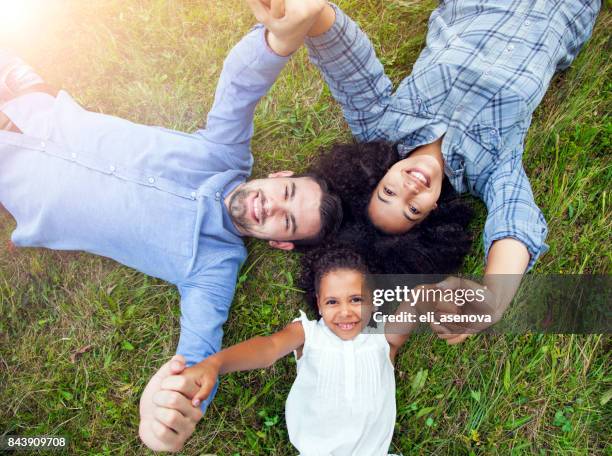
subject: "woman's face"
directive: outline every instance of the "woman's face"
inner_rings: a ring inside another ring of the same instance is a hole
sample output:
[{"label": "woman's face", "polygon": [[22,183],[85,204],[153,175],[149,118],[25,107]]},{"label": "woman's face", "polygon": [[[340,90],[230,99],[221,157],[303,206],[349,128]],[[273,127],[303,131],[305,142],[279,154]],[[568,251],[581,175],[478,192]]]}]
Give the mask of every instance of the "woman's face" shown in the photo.
[{"label": "woman's face", "polygon": [[317,301],[320,314],[329,329],[342,340],[350,340],[356,337],[369,322],[372,311],[370,299],[362,294],[362,288],[365,276],[359,271],[346,269],[337,269],[326,273],[321,279],[317,295]]},{"label": "woman's face", "polygon": [[405,233],[426,218],[429,213],[437,207],[437,201],[441,192],[443,177],[442,161],[433,154],[428,152],[429,147],[425,146],[414,152],[408,157],[398,162],[390,168],[378,184],[373,193],[368,208],[368,214],[371,221],[377,228],[386,233],[395,234]]}]

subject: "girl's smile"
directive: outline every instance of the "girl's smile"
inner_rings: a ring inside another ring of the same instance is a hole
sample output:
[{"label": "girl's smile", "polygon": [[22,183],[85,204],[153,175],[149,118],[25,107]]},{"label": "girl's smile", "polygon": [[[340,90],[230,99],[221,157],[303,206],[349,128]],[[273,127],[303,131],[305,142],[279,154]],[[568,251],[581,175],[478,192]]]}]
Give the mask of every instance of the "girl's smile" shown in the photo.
[{"label": "girl's smile", "polygon": [[359,323],[359,321],[355,321],[357,322],[343,323],[335,323],[336,326],[340,329],[344,331],[348,331],[352,330],[355,326],[355,325]]},{"label": "girl's smile", "polygon": [[356,337],[369,321],[372,311],[369,301],[364,298],[362,288],[365,274],[355,270],[345,269],[336,269],[327,273],[321,278],[317,300],[319,311],[326,325],[335,335],[344,340],[350,340]]}]

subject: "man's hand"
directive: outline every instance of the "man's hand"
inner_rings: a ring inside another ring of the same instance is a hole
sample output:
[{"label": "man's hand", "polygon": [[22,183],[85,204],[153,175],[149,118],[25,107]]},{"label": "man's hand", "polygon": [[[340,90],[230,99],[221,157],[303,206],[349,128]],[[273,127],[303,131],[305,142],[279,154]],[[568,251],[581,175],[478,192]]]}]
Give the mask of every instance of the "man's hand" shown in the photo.
[{"label": "man's hand", "polygon": [[202,417],[201,410],[192,406],[189,398],[198,390],[197,386],[187,381],[182,381],[180,374],[185,368],[185,359],[179,355],[175,355],[172,359],[162,366],[149,381],[142,395],[140,403],[140,418],[139,435],[144,444],[154,451],[167,451],[174,452],[179,451],[195,429],[196,424]]},{"label": "man's hand", "polygon": [[246,0],[257,20],[265,25],[268,32],[267,38],[269,46],[278,54],[284,56],[290,55],[302,45],[308,33],[327,3],[325,0]]}]

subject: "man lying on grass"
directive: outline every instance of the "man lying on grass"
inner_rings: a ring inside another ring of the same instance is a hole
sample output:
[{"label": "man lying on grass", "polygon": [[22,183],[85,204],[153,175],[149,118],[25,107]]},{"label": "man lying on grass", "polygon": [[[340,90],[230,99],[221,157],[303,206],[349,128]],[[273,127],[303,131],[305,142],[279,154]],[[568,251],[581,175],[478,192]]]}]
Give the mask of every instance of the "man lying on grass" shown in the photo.
[{"label": "man lying on grass", "polygon": [[[339,199],[326,191],[326,183],[313,175],[294,177],[287,171],[274,174],[269,178],[247,181],[253,160],[249,148],[255,104],[270,88],[292,52],[301,45],[312,23],[324,4],[320,0],[296,1],[289,5],[287,21],[265,40],[263,27],[256,27],[235,46],[226,59],[206,128],[191,134],[134,124],[125,120],[84,110],[66,93],[51,89],[32,69],[17,58],[0,51],[0,201],[17,221],[17,228],[11,237],[16,245],[69,250],[82,250],[112,258],[126,265],[176,284],[181,295],[181,333],[176,358],[163,365],[149,382],[141,398],[140,437],[153,450],[178,450],[192,433],[215,392],[196,411],[190,404],[189,386],[178,373],[219,350],[238,271],[246,253],[240,237],[249,236],[269,240],[272,247],[289,250],[298,245],[314,245],[335,231],[343,216]],[[359,225],[351,231],[357,235],[351,244],[380,253],[388,267],[399,272],[418,272],[433,257],[435,269],[455,271],[470,247],[468,237],[457,243],[456,230],[467,225],[470,217],[457,217],[462,223],[452,222],[444,239],[438,237],[434,252],[423,243],[421,255],[404,255],[415,239],[384,239],[384,244],[393,251],[385,253],[361,235]]]},{"label": "man lying on grass", "polygon": [[[81,250],[104,256],[176,285],[181,295],[181,333],[177,351],[191,366],[221,348],[222,330],[232,301],[237,274],[246,256],[242,236],[268,240],[272,247],[289,250],[297,244],[315,244],[337,228],[342,217],[338,198],[328,192],[324,181],[314,176],[293,177],[290,171],[275,172],[266,179],[248,180],[253,161],[250,149],[255,105],[269,90],[294,49],[266,47],[263,26],[256,27],[237,44],[225,62],[205,129],[189,134],[136,124],[125,120],[84,110],[66,93],[50,89],[34,71],[15,56],[0,52],[0,202],[12,215],[18,225],[12,236],[14,245],[69,250]],[[169,362],[149,381],[141,400],[140,437],[154,450],[178,450],[203,414],[178,393],[158,394],[162,380],[171,373]],[[319,1],[300,2],[288,25],[288,30],[303,38],[323,4]]]}]

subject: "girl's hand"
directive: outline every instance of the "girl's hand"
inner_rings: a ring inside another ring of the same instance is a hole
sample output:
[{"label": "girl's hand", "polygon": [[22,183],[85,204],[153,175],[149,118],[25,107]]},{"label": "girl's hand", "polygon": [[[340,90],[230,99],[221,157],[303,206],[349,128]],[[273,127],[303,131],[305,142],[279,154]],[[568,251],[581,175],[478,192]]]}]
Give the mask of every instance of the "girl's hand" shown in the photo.
[{"label": "girl's hand", "polygon": [[193,379],[199,388],[198,392],[192,397],[192,405],[198,408],[202,401],[207,399],[212,391],[217,381],[219,374],[219,366],[210,358],[208,358],[192,367],[186,369],[182,374]]}]

